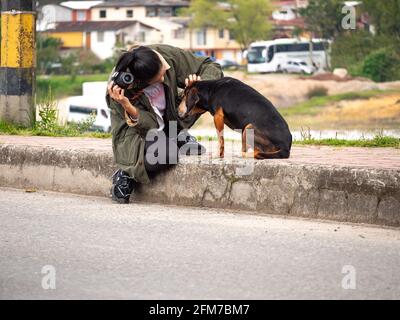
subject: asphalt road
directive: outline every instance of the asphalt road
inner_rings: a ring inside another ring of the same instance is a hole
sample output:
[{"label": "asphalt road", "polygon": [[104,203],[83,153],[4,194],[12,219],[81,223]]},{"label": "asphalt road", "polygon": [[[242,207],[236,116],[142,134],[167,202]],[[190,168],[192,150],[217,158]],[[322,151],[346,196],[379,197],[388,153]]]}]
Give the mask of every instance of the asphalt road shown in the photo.
[{"label": "asphalt road", "polygon": [[0,189],[0,299],[267,299],[383,299],[400,299],[400,230],[262,216],[245,215],[227,211],[142,204],[116,205],[106,198],[88,197],[43,192],[27,193],[21,190]]}]

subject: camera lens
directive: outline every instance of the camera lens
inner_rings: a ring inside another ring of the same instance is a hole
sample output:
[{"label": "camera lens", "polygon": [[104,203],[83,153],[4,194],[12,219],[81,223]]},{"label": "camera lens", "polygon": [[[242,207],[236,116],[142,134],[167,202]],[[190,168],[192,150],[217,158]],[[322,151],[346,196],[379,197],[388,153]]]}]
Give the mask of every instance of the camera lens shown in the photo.
[{"label": "camera lens", "polygon": [[126,73],[123,77],[123,81],[127,84],[131,84],[133,81],[133,77],[132,75],[127,73],[127,75]]}]

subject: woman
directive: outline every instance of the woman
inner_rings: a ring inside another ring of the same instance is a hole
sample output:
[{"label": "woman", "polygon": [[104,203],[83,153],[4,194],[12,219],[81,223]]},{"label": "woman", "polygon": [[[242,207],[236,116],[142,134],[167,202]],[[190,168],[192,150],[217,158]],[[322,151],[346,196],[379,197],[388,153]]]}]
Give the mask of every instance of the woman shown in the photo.
[{"label": "woman", "polygon": [[[204,147],[197,143],[194,137],[187,134],[184,128],[190,128],[200,115],[189,117],[183,120],[178,117],[177,108],[182,99],[183,89],[194,81],[219,79],[223,77],[221,67],[206,57],[198,57],[181,49],[166,45],[150,45],[148,46],[134,47],[120,57],[113,71],[122,72],[130,72],[134,78],[134,82],[125,90],[114,83],[110,78],[107,90],[106,100],[111,112],[112,140],[114,159],[119,168],[113,175],[113,185],[111,191],[113,200],[122,203],[127,203],[137,183],[149,183],[151,175],[176,162],[178,150],[183,144],[189,144],[190,150],[196,149],[198,155],[205,151]],[[163,140],[149,137],[150,130],[165,133],[168,138]],[[158,141],[164,144],[161,152],[165,153],[160,157],[151,145]],[[177,140],[169,130],[169,124],[172,120],[176,122],[178,136]],[[156,158],[167,159],[166,163],[156,163],[148,160]],[[174,154],[169,154],[168,150]]]}]

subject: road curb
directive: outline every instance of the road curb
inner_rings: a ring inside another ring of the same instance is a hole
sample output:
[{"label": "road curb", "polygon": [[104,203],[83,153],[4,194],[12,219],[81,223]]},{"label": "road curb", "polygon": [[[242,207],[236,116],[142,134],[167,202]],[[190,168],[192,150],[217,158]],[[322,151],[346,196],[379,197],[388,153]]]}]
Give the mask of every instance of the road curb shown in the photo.
[{"label": "road curb", "polygon": [[[250,165],[245,160],[236,162],[224,162],[217,160],[207,163],[197,162],[187,156],[177,166],[156,176],[151,184],[141,186],[131,199],[131,203],[137,201],[180,205],[245,210],[260,214],[272,214],[391,226],[400,226],[400,170],[390,169],[375,169],[344,166],[284,163],[267,161],[255,161],[250,175],[241,175],[237,173]],[[30,188],[89,195],[108,196],[111,184],[110,178],[115,168],[111,152],[94,150],[60,150],[50,147],[7,145],[0,146],[0,187]]]}]

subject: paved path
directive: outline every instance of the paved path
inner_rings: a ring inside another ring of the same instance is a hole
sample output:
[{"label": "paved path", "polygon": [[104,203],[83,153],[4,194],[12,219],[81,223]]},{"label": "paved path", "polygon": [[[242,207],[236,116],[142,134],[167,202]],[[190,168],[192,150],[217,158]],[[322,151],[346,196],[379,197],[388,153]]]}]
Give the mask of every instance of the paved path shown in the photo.
[{"label": "paved path", "polygon": [[[315,146],[294,146],[292,149],[292,155],[290,159],[286,160],[271,160],[276,161],[300,164],[315,164],[356,167],[390,169],[400,169],[400,149],[388,148],[359,148],[337,147]],[[63,150],[86,150],[111,151],[111,139],[79,138],[64,138],[17,136],[0,135],[0,143],[20,145],[41,146],[47,146]],[[226,141],[226,155],[233,154],[240,155],[240,142]],[[210,142],[206,141],[202,143],[207,147],[207,153],[202,157],[209,157],[215,154],[217,150],[217,145],[215,141]]]},{"label": "paved path", "polygon": [[[31,193],[10,189],[0,189],[0,299],[72,299],[76,298],[191,299],[259,299],[302,298],[323,299],[400,299],[400,230],[260,216],[237,215],[235,211],[225,211],[138,204],[128,206],[112,204],[107,198],[85,197],[43,192]],[[54,266],[56,290],[43,290],[42,285],[44,266]]]}]

